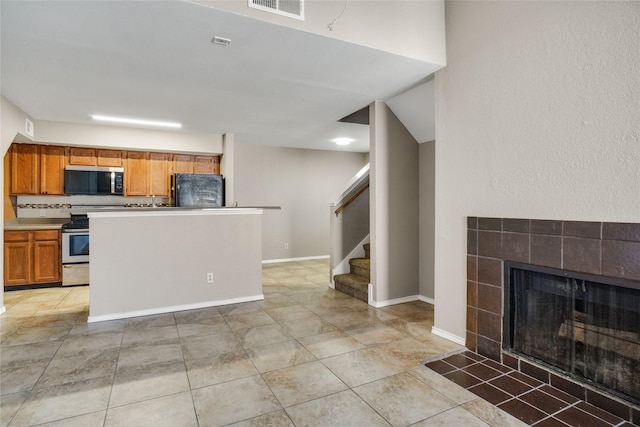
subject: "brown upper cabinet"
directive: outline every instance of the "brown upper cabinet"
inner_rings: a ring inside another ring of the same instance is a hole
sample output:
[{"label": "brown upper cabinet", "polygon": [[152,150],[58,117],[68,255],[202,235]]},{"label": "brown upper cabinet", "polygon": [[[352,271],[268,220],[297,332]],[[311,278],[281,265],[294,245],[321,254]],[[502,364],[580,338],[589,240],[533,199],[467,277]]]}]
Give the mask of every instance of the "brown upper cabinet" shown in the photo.
[{"label": "brown upper cabinet", "polygon": [[96,151],[94,148],[73,147],[69,147],[68,154],[68,165],[93,166],[97,166]]},{"label": "brown upper cabinet", "polygon": [[126,156],[125,177],[125,196],[147,196],[148,162],[148,153],[144,152],[127,152]]},{"label": "brown upper cabinet", "polygon": [[170,197],[171,175],[177,173],[220,174],[220,156],[211,156],[102,149],[13,143],[8,154],[9,192],[13,195],[64,195],[64,171],[66,165],[117,167],[125,167],[125,196],[151,196]]},{"label": "brown upper cabinet", "polygon": [[63,195],[63,185],[65,161],[65,148],[60,146],[40,146],[33,144],[13,144],[10,150],[11,161],[10,166],[11,174],[10,193],[18,195]]},{"label": "brown upper cabinet", "polygon": [[65,147],[57,146],[40,146],[40,194],[47,195],[64,195],[64,179],[65,157]]},{"label": "brown upper cabinet", "polygon": [[164,197],[170,197],[170,168],[171,154],[163,153],[152,153],[154,152],[148,154],[148,160],[149,186],[147,195],[151,196],[152,195]]},{"label": "brown upper cabinet", "polygon": [[124,154],[122,150],[116,150],[96,149],[97,157],[97,166],[114,167],[124,167]]},{"label": "brown upper cabinet", "polygon": [[194,156],[194,174],[219,174],[220,172],[219,156]]},{"label": "brown upper cabinet", "polygon": [[30,194],[34,195],[39,194],[39,146],[31,144],[13,144],[11,147],[11,194]]},{"label": "brown upper cabinet", "polygon": [[185,154],[173,154],[172,167],[172,172],[173,174],[177,173],[181,173],[192,174],[194,170],[193,161],[193,156]]}]

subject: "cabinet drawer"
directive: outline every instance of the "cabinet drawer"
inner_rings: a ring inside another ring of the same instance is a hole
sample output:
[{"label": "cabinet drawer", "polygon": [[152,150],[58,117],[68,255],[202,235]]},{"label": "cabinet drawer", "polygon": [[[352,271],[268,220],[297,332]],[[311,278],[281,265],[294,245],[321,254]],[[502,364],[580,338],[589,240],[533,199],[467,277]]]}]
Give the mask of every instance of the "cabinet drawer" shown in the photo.
[{"label": "cabinet drawer", "polygon": [[57,230],[35,230],[37,231],[33,231],[35,241],[50,240],[58,240],[59,236],[59,231]]},{"label": "cabinet drawer", "polygon": [[5,231],[4,236],[5,243],[6,242],[28,242],[29,240],[29,231]]}]

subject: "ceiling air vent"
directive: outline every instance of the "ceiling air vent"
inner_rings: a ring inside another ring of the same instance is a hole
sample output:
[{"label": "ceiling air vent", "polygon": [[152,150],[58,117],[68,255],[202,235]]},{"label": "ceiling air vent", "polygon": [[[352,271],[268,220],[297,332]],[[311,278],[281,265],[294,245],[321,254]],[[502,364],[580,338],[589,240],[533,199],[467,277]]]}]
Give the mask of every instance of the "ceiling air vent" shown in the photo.
[{"label": "ceiling air vent", "polygon": [[304,21],[304,0],[248,0],[248,6],[252,8],[258,9],[289,17]]}]

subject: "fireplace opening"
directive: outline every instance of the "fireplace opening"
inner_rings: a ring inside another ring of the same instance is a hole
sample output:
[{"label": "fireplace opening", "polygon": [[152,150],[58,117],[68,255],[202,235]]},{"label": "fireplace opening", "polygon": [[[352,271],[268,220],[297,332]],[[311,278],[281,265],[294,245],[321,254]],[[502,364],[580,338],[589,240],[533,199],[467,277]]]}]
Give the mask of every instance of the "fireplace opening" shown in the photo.
[{"label": "fireplace opening", "polygon": [[602,389],[636,404],[640,403],[640,307],[640,282],[611,278],[505,261],[505,296],[503,349],[523,357],[531,359],[559,372]]}]

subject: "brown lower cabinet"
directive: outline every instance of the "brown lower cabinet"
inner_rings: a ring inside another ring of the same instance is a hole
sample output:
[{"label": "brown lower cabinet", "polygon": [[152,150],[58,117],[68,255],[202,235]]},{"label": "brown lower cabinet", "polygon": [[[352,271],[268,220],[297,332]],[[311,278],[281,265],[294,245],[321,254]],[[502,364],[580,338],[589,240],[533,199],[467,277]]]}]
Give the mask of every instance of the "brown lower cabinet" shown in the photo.
[{"label": "brown lower cabinet", "polygon": [[60,282],[61,278],[61,246],[60,230],[12,230],[4,232],[4,286],[11,286]]}]

